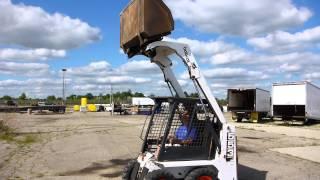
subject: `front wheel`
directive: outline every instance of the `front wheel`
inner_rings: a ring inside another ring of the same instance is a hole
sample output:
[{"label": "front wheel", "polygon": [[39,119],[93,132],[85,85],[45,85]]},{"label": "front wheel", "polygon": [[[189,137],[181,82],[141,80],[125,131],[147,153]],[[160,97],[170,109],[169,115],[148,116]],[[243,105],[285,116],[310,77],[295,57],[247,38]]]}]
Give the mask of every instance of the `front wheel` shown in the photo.
[{"label": "front wheel", "polygon": [[185,180],[217,180],[218,178],[217,179],[218,174],[216,169],[212,167],[206,167],[204,168],[200,168],[193,170],[186,176]]},{"label": "front wheel", "polygon": [[132,160],[130,161],[129,161],[125,168],[124,168],[122,176],[122,180],[126,180],[135,179],[137,173],[139,169],[140,164],[136,161],[138,160]]}]

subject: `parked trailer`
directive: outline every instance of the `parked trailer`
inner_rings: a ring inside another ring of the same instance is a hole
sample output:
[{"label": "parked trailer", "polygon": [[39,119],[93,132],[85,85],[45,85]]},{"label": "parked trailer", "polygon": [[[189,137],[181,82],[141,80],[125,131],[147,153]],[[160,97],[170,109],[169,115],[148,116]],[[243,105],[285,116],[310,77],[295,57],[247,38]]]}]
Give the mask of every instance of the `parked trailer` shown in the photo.
[{"label": "parked trailer", "polygon": [[267,116],[270,111],[270,92],[266,90],[265,90],[257,88],[253,89],[228,89],[227,100],[228,98],[228,111],[232,111],[232,118],[237,120],[237,122],[241,122],[243,118],[249,119],[255,122],[256,122]]},{"label": "parked trailer", "polygon": [[65,113],[66,107],[67,106],[61,105],[45,105],[43,106],[20,106],[9,107],[11,106],[4,107],[0,107],[0,112],[18,112],[16,113],[23,112],[27,112],[28,110],[35,111],[40,111],[44,110],[51,111],[57,113]]},{"label": "parked trailer", "polygon": [[309,120],[320,120],[320,88],[314,85],[309,82],[304,81],[304,82],[280,83],[274,83],[272,87],[272,116],[275,118],[282,118],[282,120],[291,120],[293,119],[298,120],[302,120],[306,122]]}]

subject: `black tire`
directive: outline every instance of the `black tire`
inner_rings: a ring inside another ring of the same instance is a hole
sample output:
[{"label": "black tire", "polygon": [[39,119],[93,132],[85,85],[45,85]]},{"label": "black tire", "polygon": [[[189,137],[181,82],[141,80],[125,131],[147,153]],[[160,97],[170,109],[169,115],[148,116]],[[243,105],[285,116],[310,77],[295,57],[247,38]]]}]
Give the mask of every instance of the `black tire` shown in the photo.
[{"label": "black tire", "polygon": [[307,125],[312,125],[313,121],[312,119],[305,118],[304,123],[302,124]]},{"label": "black tire", "polygon": [[243,117],[239,116],[241,117],[238,116],[236,121],[238,122],[242,122]]},{"label": "black tire", "polygon": [[137,174],[133,175],[132,173],[137,169],[135,168],[139,168],[139,162],[138,164],[137,160],[130,160],[123,170],[122,179],[125,180],[136,179],[131,177],[133,176],[134,178],[136,175]]},{"label": "black tire", "polygon": [[173,175],[169,172],[165,170],[161,169],[160,170],[156,170],[149,173],[147,175],[145,178],[147,180],[173,180],[175,179]]},{"label": "black tire", "polygon": [[201,177],[203,177],[203,179],[210,179],[211,177],[211,180],[216,180],[218,179],[217,175],[218,177],[218,171],[213,167],[206,167],[202,168],[199,168],[191,171],[185,178],[185,180],[195,180],[199,179],[201,180]]}]

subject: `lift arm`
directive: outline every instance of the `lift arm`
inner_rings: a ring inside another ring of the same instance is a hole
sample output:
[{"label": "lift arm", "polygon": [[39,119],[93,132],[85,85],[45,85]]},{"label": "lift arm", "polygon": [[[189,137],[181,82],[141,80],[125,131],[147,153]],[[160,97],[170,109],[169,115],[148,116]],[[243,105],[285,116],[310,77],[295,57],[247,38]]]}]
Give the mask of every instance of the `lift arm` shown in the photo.
[{"label": "lift arm", "polygon": [[185,95],[171,68],[172,64],[171,60],[168,56],[176,54],[183,62],[186,66],[188,70],[189,74],[189,78],[194,82],[195,88],[199,88],[207,100],[214,111],[217,117],[222,124],[226,124],[226,121],[218,104],[215,98],[211,92],[206,80],[201,72],[193,54],[192,53],[189,46],[186,44],[173,42],[163,41],[157,41],[148,45],[145,52],[151,58],[151,62],[155,63],[160,67],[164,74],[165,80],[167,82],[172,86],[176,93],[177,97],[185,97]]}]

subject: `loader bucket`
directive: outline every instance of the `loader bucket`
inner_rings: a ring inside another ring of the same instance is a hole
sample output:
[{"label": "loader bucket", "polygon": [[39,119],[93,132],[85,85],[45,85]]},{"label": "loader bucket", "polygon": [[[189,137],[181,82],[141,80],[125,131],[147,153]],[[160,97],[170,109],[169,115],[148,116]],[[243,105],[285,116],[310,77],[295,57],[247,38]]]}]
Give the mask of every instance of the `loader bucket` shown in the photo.
[{"label": "loader bucket", "polygon": [[137,54],[142,54],[145,49],[147,45],[155,41],[161,40],[163,36],[170,34],[174,27],[174,22],[171,13],[169,9],[162,0],[132,0],[128,6],[123,10],[120,16],[120,32],[121,30],[120,39],[120,45],[124,52],[130,57],[131,57]]}]

